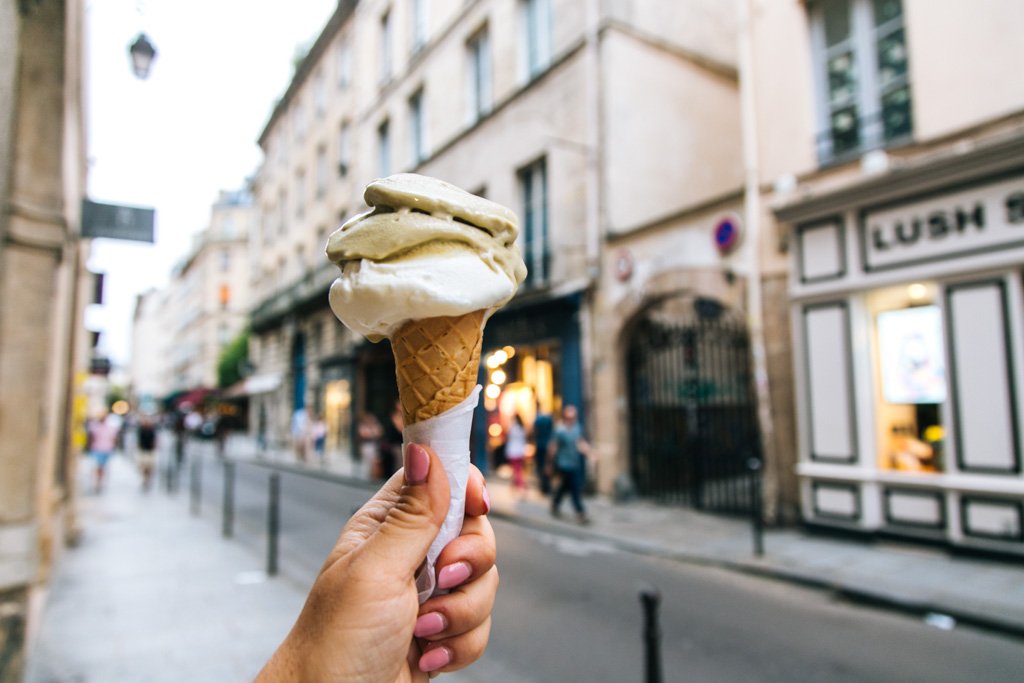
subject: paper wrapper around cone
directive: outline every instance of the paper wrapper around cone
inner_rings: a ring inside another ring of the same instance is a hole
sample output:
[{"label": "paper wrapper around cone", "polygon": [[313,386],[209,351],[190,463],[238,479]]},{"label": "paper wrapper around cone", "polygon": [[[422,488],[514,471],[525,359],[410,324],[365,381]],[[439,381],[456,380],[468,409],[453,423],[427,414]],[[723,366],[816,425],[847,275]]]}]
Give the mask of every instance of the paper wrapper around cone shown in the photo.
[{"label": "paper wrapper around cone", "polygon": [[466,488],[469,474],[469,441],[473,412],[478,402],[480,389],[478,385],[471,390],[469,397],[450,409],[432,418],[406,425],[403,432],[403,448],[412,443],[428,445],[435,452],[443,465],[448,479],[451,497],[448,512],[438,534],[430,546],[424,566],[416,576],[416,586],[421,604],[434,594],[436,584],[435,567],[438,556],[446,545],[461,533],[465,509]]},{"label": "paper wrapper around cone", "polygon": [[417,577],[417,588],[421,604],[434,593],[435,583],[434,567],[441,550],[461,533],[469,468],[469,442],[473,411],[477,405],[480,387],[476,384],[479,365],[485,310],[479,310],[462,316],[430,318],[408,322],[392,336],[391,342],[396,364],[396,375],[405,422],[404,445],[414,442],[430,446],[442,461],[449,481],[451,499],[447,516],[428,553],[425,567]]}]

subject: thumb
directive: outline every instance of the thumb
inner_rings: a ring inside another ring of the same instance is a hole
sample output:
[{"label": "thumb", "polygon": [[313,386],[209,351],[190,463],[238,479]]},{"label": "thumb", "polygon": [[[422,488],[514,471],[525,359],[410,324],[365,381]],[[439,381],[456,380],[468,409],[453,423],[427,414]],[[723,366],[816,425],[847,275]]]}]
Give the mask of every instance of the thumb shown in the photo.
[{"label": "thumb", "polygon": [[374,562],[381,562],[378,569],[392,573],[398,571],[411,577],[423,561],[448,511],[450,496],[448,480],[441,462],[433,451],[419,444],[409,444],[405,449],[404,456],[403,483],[399,489],[397,499],[372,537],[368,540],[365,549]]}]

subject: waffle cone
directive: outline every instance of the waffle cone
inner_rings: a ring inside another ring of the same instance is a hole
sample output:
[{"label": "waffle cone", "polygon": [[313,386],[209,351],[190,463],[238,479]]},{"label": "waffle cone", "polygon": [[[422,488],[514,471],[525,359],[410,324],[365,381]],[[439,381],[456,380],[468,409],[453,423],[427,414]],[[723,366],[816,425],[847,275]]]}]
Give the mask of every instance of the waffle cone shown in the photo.
[{"label": "waffle cone", "polygon": [[399,396],[406,425],[428,419],[456,406],[467,398],[476,386],[481,349],[485,309],[460,316],[430,318],[411,321],[398,330],[391,338],[392,349],[395,359]]}]

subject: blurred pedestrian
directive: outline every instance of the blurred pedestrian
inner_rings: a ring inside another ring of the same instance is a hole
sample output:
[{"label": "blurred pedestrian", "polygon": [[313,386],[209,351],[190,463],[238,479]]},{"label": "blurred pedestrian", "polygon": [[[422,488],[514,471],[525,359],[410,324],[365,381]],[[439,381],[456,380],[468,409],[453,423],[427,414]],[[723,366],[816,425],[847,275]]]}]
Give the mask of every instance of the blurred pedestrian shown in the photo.
[{"label": "blurred pedestrian", "polygon": [[322,415],[315,412],[310,429],[310,436],[312,444],[312,448],[318,463],[322,466],[325,464],[325,448],[327,431],[327,427]]},{"label": "blurred pedestrian", "polygon": [[441,552],[437,562],[437,587],[452,592],[433,596],[418,606],[415,576],[449,509],[449,487],[442,463],[429,449],[412,443],[405,451],[404,474],[393,477],[347,523],[309,593],[305,605],[290,632],[257,677],[258,683],[305,681],[426,681],[428,673],[458,671],[481,657],[489,639],[491,615],[498,584],[494,535],[486,515],[490,507],[481,472],[471,467],[466,493],[466,511],[461,534]]},{"label": "blurred pedestrian", "polygon": [[403,440],[404,418],[400,401],[396,400],[388,419],[383,426],[383,432],[379,448],[379,469],[377,473],[377,479],[388,479],[397,469],[397,464],[400,459]]},{"label": "blurred pedestrian", "polygon": [[534,464],[541,492],[548,496],[551,492],[551,485],[548,462],[548,451],[554,427],[552,415],[539,409],[533,427],[533,435],[535,447]]},{"label": "blurred pedestrian", "polygon": [[292,417],[291,430],[292,444],[297,459],[301,462],[306,462],[308,447],[310,422],[308,413],[305,407],[299,407],[294,412]]},{"label": "blurred pedestrian", "polygon": [[150,489],[156,458],[155,451],[157,444],[157,430],[155,421],[149,416],[144,416],[139,422],[137,429],[137,441],[138,447],[137,462],[142,480],[142,487],[145,492]]},{"label": "blurred pedestrian", "polygon": [[582,498],[583,485],[586,474],[586,463],[584,457],[591,457],[592,449],[583,436],[582,427],[578,421],[578,412],[574,405],[567,405],[563,408],[561,421],[555,429],[549,448],[549,455],[552,459],[552,464],[560,480],[551,502],[551,514],[556,517],[560,516],[561,501],[565,494],[569,493],[580,524],[589,524]]},{"label": "blurred pedestrian", "polygon": [[524,466],[526,453],[527,439],[526,430],[521,416],[516,412],[508,428],[505,445],[505,457],[513,472],[513,486],[520,497],[525,497],[527,490],[524,475]]},{"label": "blurred pedestrian", "polygon": [[105,410],[90,426],[89,430],[90,444],[90,453],[95,461],[95,489],[97,493],[102,491],[107,464],[117,445],[119,433],[119,424]]},{"label": "blurred pedestrian", "polygon": [[364,412],[360,415],[357,425],[358,448],[354,451],[356,458],[360,463],[363,473],[369,478],[373,478],[373,472],[377,462],[380,444],[380,440],[383,435],[383,428],[379,420],[371,412]]}]

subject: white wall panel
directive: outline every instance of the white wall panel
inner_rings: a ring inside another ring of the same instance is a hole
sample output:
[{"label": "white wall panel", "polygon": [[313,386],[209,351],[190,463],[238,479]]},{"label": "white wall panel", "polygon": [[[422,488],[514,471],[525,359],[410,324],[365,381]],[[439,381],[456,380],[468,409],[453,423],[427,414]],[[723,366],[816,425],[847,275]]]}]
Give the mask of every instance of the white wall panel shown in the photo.
[{"label": "white wall panel", "polygon": [[1005,292],[1002,280],[951,287],[947,293],[951,348],[953,363],[954,408],[957,418],[958,463],[963,470],[998,471],[1012,471],[1017,467],[1016,424],[1006,321]]},{"label": "white wall panel", "polygon": [[808,405],[810,416],[810,436],[811,458],[815,460],[838,460],[853,462],[856,453],[852,413],[853,387],[850,374],[850,338],[847,307],[842,303],[808,306],[804,308],[805,342],[807,358]]}]

